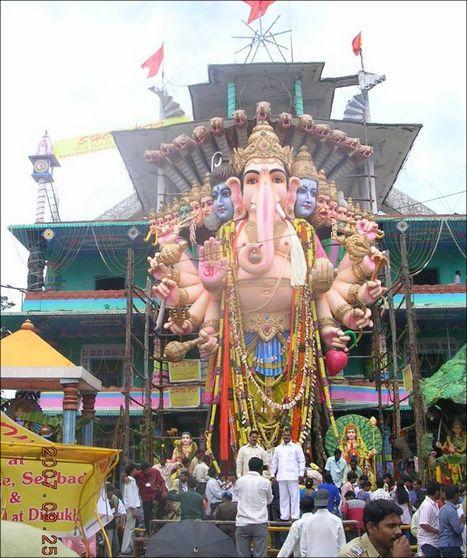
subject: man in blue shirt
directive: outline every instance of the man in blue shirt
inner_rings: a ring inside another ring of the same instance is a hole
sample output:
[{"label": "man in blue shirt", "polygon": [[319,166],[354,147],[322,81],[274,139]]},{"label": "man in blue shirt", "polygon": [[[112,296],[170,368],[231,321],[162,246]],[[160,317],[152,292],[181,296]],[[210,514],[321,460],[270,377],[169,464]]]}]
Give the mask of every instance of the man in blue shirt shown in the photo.
[{"label": "man in blue shirt", "polygon": [[338,510],[341,497],[338,489],[333,482],[331,475],[328,471],[324,471],[323,476],[324,482],[318,485],[318,490],[323,489],[329,491],[328,509],[329,511],[338,515]]},{"label": "man in blue shirt", "polygon": [[457,558],[462,556],[461,550],[462,542],[462,534],[465,522],[465,516],[459,517],[456,506],[459,502],[459,490],[457,486],[446,486],[445,491],[445,503],[439,513],[439,548],[442,558]]}]

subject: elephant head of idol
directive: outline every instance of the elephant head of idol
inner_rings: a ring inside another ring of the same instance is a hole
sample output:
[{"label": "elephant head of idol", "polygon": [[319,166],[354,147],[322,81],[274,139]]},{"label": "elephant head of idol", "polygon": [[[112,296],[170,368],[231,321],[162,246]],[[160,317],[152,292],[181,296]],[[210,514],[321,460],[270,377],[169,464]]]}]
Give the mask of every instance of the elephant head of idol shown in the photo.
[{"label": "elephant head of idol", "polygon": [[243,188],[243,206],[248,220],[256,225],[256,242],[249,243],[239,248],[238,257],[239,266],[248,273],[255,275],[260,275],[266,273],[273,263],[274,255],[274,223],[280,220],[285,221],[287,217],[285,211],[289,193],[289,189],[294,193],[298,188],[300,182],[298,178],[289,176],[292,155],[290,147],[282,147],[272,127],[266,122],[262,122],[253,129],[246,147],[233,150],[230,163],[236,173],[243,178],[241,182],[235,177],[227,179],[227,184],[233,191]]}]

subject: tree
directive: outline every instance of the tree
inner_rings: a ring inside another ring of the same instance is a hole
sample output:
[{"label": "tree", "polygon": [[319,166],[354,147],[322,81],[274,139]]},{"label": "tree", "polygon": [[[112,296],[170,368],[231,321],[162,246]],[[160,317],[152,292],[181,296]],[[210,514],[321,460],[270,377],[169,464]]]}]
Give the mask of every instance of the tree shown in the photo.
[{"label": "tree", "polygon": [[7,296],[1,296],[1,300],[0,302],[1,306],[0,307],[2,311],[7,310],[16,305],[15,304],[15,303],[9,300]]}]

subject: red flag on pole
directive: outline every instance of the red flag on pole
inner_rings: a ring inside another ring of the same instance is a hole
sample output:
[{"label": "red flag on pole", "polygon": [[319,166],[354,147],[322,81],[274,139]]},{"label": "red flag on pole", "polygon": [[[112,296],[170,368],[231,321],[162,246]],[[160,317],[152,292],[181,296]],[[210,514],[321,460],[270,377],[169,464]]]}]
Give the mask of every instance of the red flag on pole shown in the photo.
[{"label": "red flag on pole", "polygon": [[148,68],[149,72],[147,78],[151,78],[157,74],[159,70],[164,57],[164,44],[162,43],[161,47],[142,64],[140,68]]},{"label": "red flag on pole", "polygon": [[266,12],[268,8],[275,0],[244,0],[250,7],[251,9],[247,23],[249,24],[258,18],[262,17]]},{"label": "red flag on pole", "polygon": [[359,55],[361,54],[362,41],[361,32],[359,32],[359,33],[352,41],[352,47],[354,54],[358,56]]}]

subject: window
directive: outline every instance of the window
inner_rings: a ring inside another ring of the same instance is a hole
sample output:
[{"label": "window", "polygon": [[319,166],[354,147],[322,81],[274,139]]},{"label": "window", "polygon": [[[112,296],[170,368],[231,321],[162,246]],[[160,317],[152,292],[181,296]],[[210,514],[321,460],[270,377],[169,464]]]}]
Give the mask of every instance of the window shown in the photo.
[{"label": "window", "polygon": [[89,358],[89,371],[100,380],[104,388],[115,387],[122,388],[124,381],[124,359],[100,358]]},{"label": "window", "polygon": [[125,278],[121,277],[108,277],[104,278],[96,278],[95,283],[95,290],[123,290],[125,287]]},{"label": "window", "polygon": [[440,284],[439,277],[439,272],[438,268],[426,268],[418,274],[413,276],[413,285],[436,285]]}]

